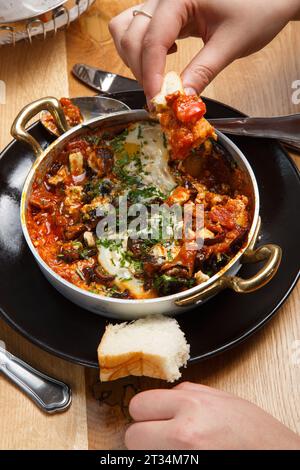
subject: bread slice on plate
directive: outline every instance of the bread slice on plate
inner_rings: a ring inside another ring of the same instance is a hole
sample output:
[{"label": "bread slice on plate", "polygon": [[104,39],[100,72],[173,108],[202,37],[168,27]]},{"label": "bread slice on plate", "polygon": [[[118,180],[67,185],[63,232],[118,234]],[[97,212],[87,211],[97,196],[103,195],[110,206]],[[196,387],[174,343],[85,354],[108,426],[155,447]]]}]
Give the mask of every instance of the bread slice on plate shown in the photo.
[{"label": "bread slice on plate", "polygon": [[111,324],[107,326],[98,348],[98,357],[100,369],[100,380],[105,381],[114,380],[128,375],[143,376],[141,375],[162,379],[169,382],[173,382],[181,377],[180,367],[186,366],[189,356],[190,347],[187,343],[184,335],[175,319],[160,315],[152,315],[129,323]]}]

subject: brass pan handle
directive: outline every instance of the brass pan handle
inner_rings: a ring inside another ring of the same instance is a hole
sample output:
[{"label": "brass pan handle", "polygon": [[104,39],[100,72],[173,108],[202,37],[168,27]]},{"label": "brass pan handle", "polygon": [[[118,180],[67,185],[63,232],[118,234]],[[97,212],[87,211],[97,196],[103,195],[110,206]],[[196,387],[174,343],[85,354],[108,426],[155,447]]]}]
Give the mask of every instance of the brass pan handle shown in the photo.
[{"label": "brass pan handle", "polygon": [[253,276],[248,279],[243,279],[237,276],[223,276],[212,285],[198,293],[185,297],[175,301],[175,305],[184,307],[202,301],[211,296],[217,293],[224,288],[230,288],[238,293],[249,293],[259,289],[268,283],[276,273],[280,264],[282,255],[282,250],[278,245],[272,244],[266,244],[254,250],[251,248],[247,250],[242,257],[241,262],[246,263],[258,262],[266,260],[265,265]]},{"label": "brass pan handle", "polygon": [[282,256],[282,250],[278,245],[272,244],[266,244],[254,250],[247,250],[240,261],[243,263],[249,263],[258,262],[266,260],[266,262],[262,268],[253,276],[248,279],[243,279],[237,276],[229,277],[229,287],[239,293],[250,293],[266,285],[275,275],[279,267]]},{"label": "brass pan handle", "polygon": [[49,111],[53,117],[60,133],[62,134],[69,129],[63,110],[58,99],[51,97],[46,97],[35,101],[25,106],[19,113],[12,124],[11,131],[11,135],[17,140],[19,140],[31,146],[36,156],[39,157],[43,152],[42,148],[35,138],[31,136],[25,128],[29,120],[43,110]]}]

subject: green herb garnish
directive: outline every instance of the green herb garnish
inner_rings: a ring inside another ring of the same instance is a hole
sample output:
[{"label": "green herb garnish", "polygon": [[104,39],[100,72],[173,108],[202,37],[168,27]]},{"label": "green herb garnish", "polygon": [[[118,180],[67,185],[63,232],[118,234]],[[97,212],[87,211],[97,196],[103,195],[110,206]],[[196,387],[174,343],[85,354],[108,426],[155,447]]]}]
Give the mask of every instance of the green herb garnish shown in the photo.
[{"label": "green herb garnish", "polygon": [[124,142],[128,134],[128,129],[125,129],[122,133],[118,135],[111,140],[110,144],[113,150],[117,153],[121,153],[124,149]]},{"label": "green herb garnish", "polygon": [[103,238],[105,239],[98,239],[96,240],[96,244],[99,246],[103,246],[104,248],[108,248],[115,251],[119,249],[122,245],[122,241],[117,240],[113,239]]},{"label": "green herb garnish", "polygon": [[153,186],[148,186],[150,187],[145,187],[133,189],[128,193],[128,199],[129,199],[131,203],[141,203],[150,202],[154,199],[159,198],[163,200],[165,199],[165,195],[157,188]]},{"label": "green herb garnish", "polygon": [[164,274],[165,275],[157,276],[154,280],[154,284],[153,282],[154,287],[160,294],[165,295],[169,295],[179,290],[177,288],[188,289],[194,286],[197,281],[193,278],[188,279],[186,278],[175,277]]},{"label": "green herb garnish", "polygon": [[98,146],[101,141],[102,141],[103,137],[104,136],[91,135],[87,135],[83,137],[86,142],[93,145]]}]

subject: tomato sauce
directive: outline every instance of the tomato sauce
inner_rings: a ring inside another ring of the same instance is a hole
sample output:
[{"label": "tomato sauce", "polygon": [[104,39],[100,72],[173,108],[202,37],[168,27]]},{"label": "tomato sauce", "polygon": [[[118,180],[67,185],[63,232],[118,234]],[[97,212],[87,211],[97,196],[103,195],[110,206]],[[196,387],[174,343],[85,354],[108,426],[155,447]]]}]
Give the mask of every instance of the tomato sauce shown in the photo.
[{"label": "tomato sauce", "polygon": [[[142,159],[146,144],[141,136],[140,150],[128,154],[126,143],[127,129],[110,130],[105,133],[89,131],[67,143],[43,176],[39,175],[33,185],[26,215],[27,227],[34,246],[44,261],[60,276],[78,287],[98,294],[121,298],[148,298],[180,292],[211,276],[228,263],[246,241],[252,218],[251,210],[251,195],[241,171],[228,162],[225,151],[215,143],[208,141],[183,158],[173,159],[168,165],[177,186],[163,194],[160,187],[148,186],[139,179],[144,172]],[[127,239],[127,246],[119,257],[120,267],[114,272],[109,272],[99,254],[104,249],[109,249],[112,254],[121,249],[117,243],[106,244],[97,238],[96,228],[101,218],[97,213],[97,208],[109,203],[114,204],[122,190],[129,194],[129,206],[136,197],[146,196],[146,205],[152,193],[155,201],[168,206],[190,204],[192,217],[195,217],[195,204],[202,204],[204,209],[203,245],[198,249],[190,249],[197,236],[194,219],[191,240],[184,237],[178,241]],[[171,110],[162,116],[163,121],[174,126],[172,137],[183,152],[189,148],[189,132],[193,133],[192,127],[206,109],[200,100],[173,96],[170,100]],[[129,280],[118,274],[125,267],[131,270],[134,283],[139,285],[140,292],[138,297]],[[201,170],[199,175],[194,176],[188,172],[189,158],[199,159]],[[144,123],[137,123],[139,136]],[[189,127],[180,127],[179,120]],[[130,173],[132,167],[136,168],[135,173]]]}]

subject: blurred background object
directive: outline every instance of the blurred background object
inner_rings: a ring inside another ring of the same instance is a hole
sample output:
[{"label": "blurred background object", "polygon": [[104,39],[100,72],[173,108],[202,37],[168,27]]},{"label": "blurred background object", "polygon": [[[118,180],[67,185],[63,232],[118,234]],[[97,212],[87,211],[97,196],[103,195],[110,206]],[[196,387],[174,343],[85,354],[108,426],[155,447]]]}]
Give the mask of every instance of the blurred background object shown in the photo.
[{"label": "blurred background object", "polygon": [[0,45],[15,45],[16,42],[26,40],[31,43],[34,38],[45,38],[50,35],[55,35],[58,30],[66,28],[82,14],[93,4],[95,0],[21,0],[12,0],[8,2],[5,0],[0,0]]}]

